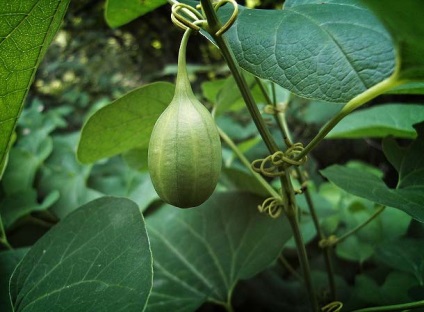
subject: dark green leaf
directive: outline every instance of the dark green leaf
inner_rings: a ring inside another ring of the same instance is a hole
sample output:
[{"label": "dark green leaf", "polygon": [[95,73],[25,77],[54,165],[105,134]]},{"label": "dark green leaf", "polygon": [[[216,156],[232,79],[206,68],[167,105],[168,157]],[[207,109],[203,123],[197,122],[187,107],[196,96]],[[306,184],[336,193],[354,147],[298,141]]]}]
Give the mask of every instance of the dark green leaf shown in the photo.
[{"label": "dark green leaf", "polygon": [[385,104],[364,109],[351,113],[346,117],[328,134],[327,138],[353,138],[376,137],[385,137],[390,135],[402,138],[416,138],[416,132],[412,125],[424,121],[424,105],[416,104]]},{"label": "dark green leaf", "polygon": [[23,249],[18,249],[0,252],[0,311],[5,312],[12,312],[12,306],[10,301],[9,290],[9,281],[12,274],[15,268],[19,262],[24,256],[28,250],[28,248],[21,248]]},{"label": "dark green leaf", "polygon": [[375,280],[364,274],[356,275],[355,282],[355,290],[359,299],[369,304],[379,304],[381,301],[380,287]]},{"label": "dark green leaf", "polygon": [[[399,168],[399,181],[396,189],[391,189],[386,186],[382,179],[369,172],[361,170],[338,165],[331,166],[321,171],[324,176],[339,187],[350,193],[367,199],[379,204],[400,209],[407,213],[418,221],[424,222],[424,211],[423,207],[424,199],[424,163],[421,156],[424,155],[424,123],[420,123],[416,128],[418,135],[417,139],[406,149],[401,160],[398,154],[392,157],[393,161]],[[387,152],[394,149],[386,149]]]},{"label": "dark green leaf", "polygon": [[400,209],[407,213],[419,221],[424,222],[424,211],[422,208],[422,204],[424,201],[424,187],[412,189],[389,189],[381,179],[370,173],[359,170],[338,165],[334,165],[320,171],[322,175],[323,175],[333,183],[348,192],[360,197],[366,198],[374,202],[384,205]]},{"label": "dark green leaf", "polygon": [[60,25],[70,0],[38,0],[16,1],[0,0],[0,77],[1,81],[0,86],[0,165],[4,162],[12,135],[18,118],[23,106],[24,100],[36,70],[48,47]]},{"label": "dark green leaf", "polygon": [[49,208],[58,200],[59,196],[59,191],[53,191],[47,195],[41,203],[38,202],[38,196],[37,192],[33,189],[28,189],[17,194],[7,196],[0,201],[0,211],[3,221],[4,226],[6,229],[13,225],[16,221],[32,212],[45,210]]},{"label": "dark green leaf", "polygon": [[26,255],[13,274],[10,283],[10,290],[14,311],[46,311],[46,307],[51,311],[59,311],[65,309],[69,311],[143,311],[152,286],[152,260],[147,235],[142,216],[136,204],[125,198],[103,197],[90,203],[75,211],[51,230],[36,243]]},{"label": "dark green leaf", "polygon": [[118,27],[124,25],[137,18],[149,12],[166,3],[166,0],[107,0],[105,8],[105,15],[106,21],[110,27]]},{"label": "dark green leaf", "polygon": [[384,153],[389,161],[395,169],[399,172],[402,164],[403,159],[405,156],[406,151],[407,153],[407,149],[399,146],[394,138],[388,137],[383,140],[383,144],[382,145]]},{"label": "dark green leaf", "polygon": [[409,82],[411,83],[406,83],[392,89],[387,92],[387,93],[392,94],[424,94],[424,82]]},{"label": "dark green leaf", "polygon": [[422,55],[424,55],[424,43],[422,39],[424,36],[424,25],[422,21],[423,4],[421,0],[406,0],[402,1],[392,0],[383,1],[377,0],[363,0],[364,3],[374,10],[375,14],[379,16],[385,24],[392,35],[396,45],[399,65],[399,79],[416,80],[424,80],[424,61]]},{"label": "dark green leaf", "polygon": [[127,94],[99,110],[87,121],[82,130],[81,137],[78,148],[78,159],[84,163],[89,163],[97,160],[115,155],[136,147],[147,147],[152,129],[157,119],[173,98],[174,88],[173,84],[162,82],[158,82],[143,86]]},{"label": "dark green leaf", "polygon": [[395,271],[390,272],[380,290],[382,295],[381,296],[383,300],[382,304],[386,305],[393,304],[407,303],[412,301],[412,298],[408,294],[410,289],[418,284],[415,278],[410,274],[406,274],[401,272]]},{"label": "dark green leaf", "polygon": [[392,268],[412,274],[420,285],[424,285],[424,256],[423,252],[424,248],[424,243],[422,240],[408,239],[404,238],[399,240],[391,241],[379,246],[376,253],[379,260]]},{"label": "dark green leaf", "polygon": [[[334,102],[346,102],[389,76],[394,69],[395,57],[392,42],[390,36],[375,16],[357,1],[343,2],[302,1],[285,3],[285,10],[251,10],[240,7],[238,18],[226,35],[235,56],[241,67],[259,77],[271,80],[300,96]],[[223,7],[220,11],[222,20],[227,20],[232,9]]]},{"label": "dark green leaf", "polygon": [[212,196],[205,204],[193,209],[183,210],[170,206],[164,206],[147,220],[148,231],[155,259],[154,266],[155,270],[153,291],[148,304],[148,311],[193,311],[206,301],[210,301],[226,304],[238,280],[249,278],[266,268],[271,262],[277,258],[285,243],[292,234],[286,218],[272,219],[257,212],[257,205],[262,201],[246,193],[232,192],[234,193],[218,193]]}]

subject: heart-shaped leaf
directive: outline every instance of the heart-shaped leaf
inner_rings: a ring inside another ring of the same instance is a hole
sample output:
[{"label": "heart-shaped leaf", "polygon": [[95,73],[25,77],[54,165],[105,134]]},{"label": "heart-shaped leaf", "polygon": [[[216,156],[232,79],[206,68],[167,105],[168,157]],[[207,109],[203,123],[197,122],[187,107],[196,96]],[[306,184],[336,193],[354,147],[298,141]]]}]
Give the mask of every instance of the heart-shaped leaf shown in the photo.
[{"label": "heart-shaped leaf", "polygon": [[[377,18],[358,1],[286,1],[284,10],[260,10],[240,8],[237,20],[226,34],[227,38],[237,60],[241,67],[259,77],[270,80],[303,97],[318,99],[334,102],[346,102],[389,76],[394,70],[395,58],[394,49],[390,36]],[[231,8],[222,7],[220,16],[223,21],[227,20],[231,12]]]},{"label": "heart-shaped leaf", "polygon": [[395,164],[399,174],[399,181],[396,189],[389,189],[382,179],[371,173],[358,169],[337,165],[330,166],[320,172],[334,184],[348,192],[386,206],[397,208],[407,213],[420,222],[424,222],[424,211],[423,207],[424,199],[424,163],[422,160],[424,153],[424,122],[415,126],[418,136],[409,147],[400,153],[401,149],[385,149],[386,152],[394,151],[396,155],[387,157]]},{"label": "heart-shaped leaf", "polygon": [[143,218],[136,204],[125,198],[103,197],[79,208],[63,220],[40,239],[25,256],[13,273],[10,283],[10,294],[14,311],[47,311],[59,311],[65,309],[69,311],[143,311],[152,287],[152,259]]},{"label": "heart-shaped leaf", "polygon": [[259,213],[256,207],[262,200],[247,193],[233,192],[235,193],[216,193],[205,204],[193,209],[183,210],[170,206],[164,206],[147,219],[147,226],[154,256],[154,285],[147,309],[149,311],[193,311],[206,301],[214,302],[226,306],[230,301],[232,292],[238,280],[249,278],[263,270],[274,260],[278,257],[284,245],[291,235],[290,227],[285,217],[275,220]]}]

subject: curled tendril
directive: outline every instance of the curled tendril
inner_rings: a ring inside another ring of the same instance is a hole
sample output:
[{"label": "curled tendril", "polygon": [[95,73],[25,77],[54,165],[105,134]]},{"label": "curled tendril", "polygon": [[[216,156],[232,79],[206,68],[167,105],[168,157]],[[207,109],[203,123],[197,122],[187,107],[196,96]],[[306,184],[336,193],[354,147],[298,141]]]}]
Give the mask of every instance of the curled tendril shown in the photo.
[{"label": "curled tendril", "polygon": [[[200,30],[199,24],[205,23],[206,21],[204,18],[197,10],[190,6],[182,3],[177,3],[172,6],[171,19],[174,24],[183,30],[187,30],[189,28],[196,31]],[[189,20],[188,17],[192,19],[192,21]],[[183,13],[187,16],[183,16],[182,14]]]},{"label": "curled tendril", "polygon": [[269,198],[268,198],[260,205],[258,207],[259,212],[263,213],[267,213],[271,218],[278,218],[281,214],[283,212],[284,206],[282,201],[276,198],[272,197],[271,197]]},{"label": "curled tendril", "polygon": [[341,311],[342,307],[343,307],[343,303],[338,301],[335,301],[328,304],[321,308],[321,311],[326,312],[337,312]]},{"label": "curled tendril", "polygon": [[236,1],[234,0],[222,0],[215,3],[214,4],[214,10],[217,12],[219,8],[223,5],[227,3],[230,3],[233,7],[233,12],[231,16],[227,22],[215,33],[216,36],[220,36],[226,32],[234,23],[237,17],[238,13],[238,5]]},{"label": "curled tendril", "polygon": [[[197,5],[196,9],[190,6],[182,3],[175,3],[172,7],[171,19],[174,24],[185,31],[188,28],[198,31],[200,30],[199,24],[205,24],[208,22],[203,11],[202,15],[197,9],[202,9],[201,5]],[[227,22],[215,33],[215,36],[220,36],[223,34],[232,26],[236,19],[238,14],[238,6],[236,0],[221,0],[213,4],[215,12],[222,6],[227,3],[230,3],[233,7],[233,12],[231,16]]]},{"label": "curled tendril", "polygon": [[284,169],[287,164],[299,166],[306,162],[307,159],[306,156],[298,160],[294,159],[297,155],[301,153],[303,149],[302,143],[295,143],[284,152],[278,150],[275,154],[270,155],[263,159],[258,159],[252,162],[252,169],[257,172],[262,174],[268,177],[276,177],[280,176],[284,174]]},{"label": "curled tendril", "polygon": [[320,248],[325,248],[333,246],[338,243],[338,238],[334,235],[330,235],[330,236],[319,241],[319,243],[318,243]]}]

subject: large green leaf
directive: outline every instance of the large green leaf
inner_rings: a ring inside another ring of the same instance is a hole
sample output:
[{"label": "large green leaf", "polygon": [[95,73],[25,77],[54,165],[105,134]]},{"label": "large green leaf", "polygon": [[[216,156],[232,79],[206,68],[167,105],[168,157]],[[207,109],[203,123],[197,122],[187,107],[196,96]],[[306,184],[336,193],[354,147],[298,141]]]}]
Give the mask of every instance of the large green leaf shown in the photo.
[{"label": "large green leaf", "polygon": [[168,2],[166,1],[167,0],[107,0],[105,8],[105,18],[107,23],[112,27],[118,27],[124,25],[137,18],[149,12]]},{"label": "large green leaf", "polygon": [[154,258],[154,285],[147,309],[149,311],[193,311],[206,301],[225,305],[230,300],[232,292],[238,280],[249,278],[266,268],[271,262],[277,258],[285,243],[291,236],[290,226],[284,217],[275,220],[260,214],[256,209],[261,200],[246,193],[236,192],[232,193],[218,193],[214,195],[204,204],[199,207],[188,210],[183,210],[170,206],[164,206],[146,220]]},{"label": "large green leaf", "polygon": [[406,83],[387,91],[387,93],[394,94],[424,94],[424,82],[409,82],[411,83]]},{"label": "large green leaf", "polygon": [[414,124],[424,121],[424,105],[414,104],[387,104],[359,110],[350,114],[337,124],[326,138],[354,138],[377,137],[385,137],[391,135],[402,138],[416,138],[416,132],[413,127]]},{"label": "large green leaf", "polygon": [[15,268],[28,250],[28,248],[23,248],[21,249],[17,249],[0,252],[0,311],[5,312],[12,312],[12,306],[10,301],[9,292],[9,280]]},{"label": "large green leaf", "polygon": [[104,197],[91,202],[75,211],[51,230],[37,242],[25,256],[13,274],[10,283],[10,293],[14,311],[47,311],[62,311],[143,311],[152,286],[152,259],[143,218],[136,204],[127,199],[110,197]]},{"label": "large green leaf", "polygon": [[[284,10],[258,10],[241,8],[235,23],[226,34],[228,40],[238,62],[241,67],[259,77],[271,80],[297,94],[303,97],[318,99],[334,102],[346,102],[389,76],[394,71],[395,56],[392,42],[390,36],[375,16],[357,1],[310,1],[286,1]],[[227,20],[231,10],[225,7],[220,10],[222,21]]]},{"label": "large green leaf", "polygon": [[383,1],[377,0],[363,0],[364,4],[370,6],[374,11],[383,21],[388,28],[394,39],[397,50],[399,66],[399,79],[414,80],[424,80],[424,61],[422,56],[424,55],[424,44],[423,40],[424,34],[424,25],[422,22],[422,13],[424,8],[422,0],[406,0],[402,1],[392,0]]},{"label": "large green leaf", "polygon": [[172,100],[174,89],[173,84],[162,82],[158,82],[143,86],[127,94],[101,109],[91,116],[82,129],[81,137],[78,148],[78,157],[81,162],[88,163],[104,158],[112,156],[136,147],[147,147],[152,129],[156,121],[159,116]]},{"label": "large green leaf", "polygon": [[59,27],[70,0],[32,0],[18,1],[0,0],[0,164],[3,164],[15,126],[23,105],[24,100],[37,68],[55,34]]},{"label": "large green leaf", "polygon": [[423,252],[424,248],[424,244],[423,240],[417,239],[405,238],[388,242],[378,248],[376,254],[378,260],[395,269],[409,273],[413,276],[420,285],[424,285],[424,256]]},{"label": "large green leaf", "polygon": [[385,152],[395,151],[395,156],[391,155],[388,157],[395,166],[399,174],[399,180],[396,188],[392,189],[387,186],[380,177],[366,171],[360,169],[350,168],[345,166],[335,165],[329,167],[321,171],[324,176],[339,187],[350,193],[370,200],[383,205],[393,207],[402,210],[410,215],[418,221],[424,222],[424,163],[422,160],[424,153],[424,122],[416,126],[418,137],[408,148],[399,153],[400,149],[386,149]]}]

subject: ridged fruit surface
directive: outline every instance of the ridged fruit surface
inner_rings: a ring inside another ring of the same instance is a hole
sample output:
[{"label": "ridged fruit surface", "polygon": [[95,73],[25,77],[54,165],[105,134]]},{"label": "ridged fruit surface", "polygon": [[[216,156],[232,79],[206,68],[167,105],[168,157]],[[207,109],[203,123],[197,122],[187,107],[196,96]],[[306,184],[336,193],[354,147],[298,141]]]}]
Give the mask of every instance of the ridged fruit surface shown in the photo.
[{"label": "ridged fruit surface", "polygon": [[148,160],[149,170],[154,187],[160,197],[169,204],[182,208],[198,206],[208,199],[216,187],[220,173],[222,160],[220,138],[214,121],[208,110],[192,95],[178,91],[171,103],[158,119],[153,130],[149,145]]}]

